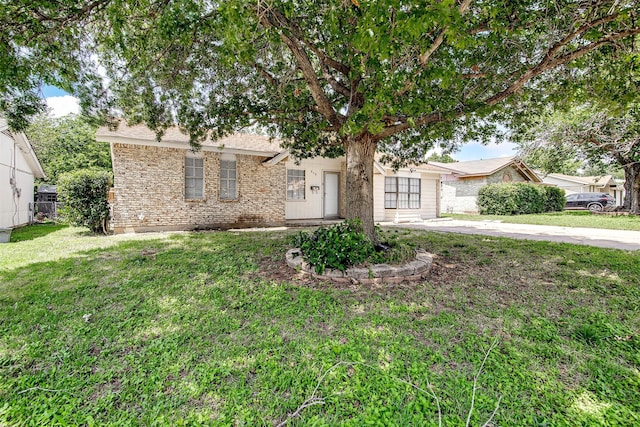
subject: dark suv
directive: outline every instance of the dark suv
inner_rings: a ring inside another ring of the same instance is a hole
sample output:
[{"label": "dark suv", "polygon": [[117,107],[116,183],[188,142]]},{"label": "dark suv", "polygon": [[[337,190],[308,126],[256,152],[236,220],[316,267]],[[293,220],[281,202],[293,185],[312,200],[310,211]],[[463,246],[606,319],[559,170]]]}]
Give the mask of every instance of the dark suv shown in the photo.
[{"label": "dark suv", "polygon": [[593,212],[598,212],[614,208],[616,202],[614,197],[605,193],[574,193],[566,196],[566,202],[565,209],[587,209]]}]

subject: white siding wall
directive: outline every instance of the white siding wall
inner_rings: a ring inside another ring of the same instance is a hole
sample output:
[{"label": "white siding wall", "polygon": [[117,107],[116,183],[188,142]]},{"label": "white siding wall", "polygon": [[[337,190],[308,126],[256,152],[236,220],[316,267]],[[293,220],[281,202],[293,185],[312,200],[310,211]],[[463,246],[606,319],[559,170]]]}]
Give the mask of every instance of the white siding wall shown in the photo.
[{"label": "white siding wall", "polygon": [[[0,133],[0,228],[10,228],[28,223],[31,219],[31,213],[28,206],[33,203],[34,181],[34,176],[29,167],[22,152],[15,143],[13,138],[3,133]],[[10,179],[13,175],[15,169],[16,186],[20,191],[20,197],[14,197],[14,191],[10,183]]]},{"label": "white siding wall", "polygon": [[549,184],[556,185],[556,186],[565,190],[566,194],[578,193],[589,192],[589,185],[576,183],[548,176],[543,178],[543,182]]},{"label": "white siding wall", "polygon": [[[386,218],[386,211],[387,211],[384,207],[384,186],[385,176],[374,172],[373,182],[374,190],[374,222],[380,222],[391,221]],[[391,216],[395,215],[395,209],[394,212]]]},{"label": "white siding wall", "polygon": [[[392,222],[396,220],[398,214],[405,217],[413,216],[414,218],[429,219],[439,217],[439,192],[440,178],[439,174],[425,174],[413,173],[401,170],[394,174],[388,170],[386,175],[378,174],[374,174],[374,222]],[[421,178],[421,192],[420,209],[384,209],[384,186],[385,176],[394,176],[416,178]]]},{"label": "white siding wall", "polygon": [[[285,204],[285,219],[314,219],[323,218],[323,199],[324,189],[323,176],[324,172],[338,172],[341,174],[340,179],[340,192],[344,192],[343,183],[343,171],[342,167],[343,159],[314,158],[302,160],[298,166],[291,159],[287,160],[286,165],[287,169],[305,170],[305,200],[287,200]],[[312,186],[316,186],[320,188],[315,191],[310,190]],[[286,186],[286,182],[282,184]]]},{"label": "white siding wall", "polygon": [[439,205],[439,192],[440,180],[439,175],[435,177],[430,175],[422,174],[421,201],[421,217],[424,219],[432,219],[440,216]]}]

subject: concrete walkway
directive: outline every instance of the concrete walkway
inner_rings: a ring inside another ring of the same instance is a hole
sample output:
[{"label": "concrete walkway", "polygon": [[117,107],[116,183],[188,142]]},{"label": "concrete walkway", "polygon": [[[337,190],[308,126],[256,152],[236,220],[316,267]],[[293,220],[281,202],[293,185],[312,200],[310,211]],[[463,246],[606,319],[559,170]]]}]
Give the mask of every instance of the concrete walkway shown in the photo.
[{"label": "concrete walkway", "polygon": [[433,220],[429,220],[422,223],[403,223],[399,224],[385,223],[381,225],[445,232],[472,234],[519,239],[558,242],[627,250],[640,250],[640,231],[618,230],[536,225],[503,223],[496,221]]}]

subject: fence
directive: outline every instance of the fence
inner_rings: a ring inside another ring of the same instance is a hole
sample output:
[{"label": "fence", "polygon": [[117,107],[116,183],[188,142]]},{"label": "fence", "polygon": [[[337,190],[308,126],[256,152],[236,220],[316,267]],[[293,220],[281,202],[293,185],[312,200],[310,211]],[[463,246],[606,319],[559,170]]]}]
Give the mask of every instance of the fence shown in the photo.
[{"label": "fence", "polygon": [[52,220],[57,220],[58,216],[59,209],[62,207],[62,203],[54,201],[35,201],[35,214],[36,218],[42,218],[40,219],[48,218]]}]

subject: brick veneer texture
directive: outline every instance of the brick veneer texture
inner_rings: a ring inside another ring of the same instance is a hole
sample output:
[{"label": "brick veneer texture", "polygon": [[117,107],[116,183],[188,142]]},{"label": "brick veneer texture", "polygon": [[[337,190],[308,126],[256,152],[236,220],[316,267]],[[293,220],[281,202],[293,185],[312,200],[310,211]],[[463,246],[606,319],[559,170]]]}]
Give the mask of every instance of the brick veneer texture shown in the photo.
[{"label": "brick veneer texture", "polygon": [[142,146],[114,143],[112,149],[114,180],[114,199],[112,205],[112,226],[115,233],[138,231],[185,230],[200,228],[235,227],[265,225],[283,225],[285,220],[286,172],[284,163],[272,166],[263,166],[264,157],[244,155],[236,155],[238,196],[236,200],[219,200],[219,177],[220,153],[202,152],[197,155],[204,157],[204,200],[186,200],[184,194],[184,157],[191,153],[186,149]]}]

